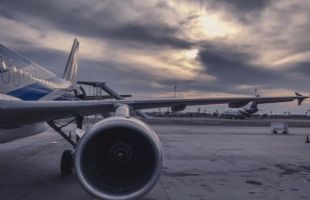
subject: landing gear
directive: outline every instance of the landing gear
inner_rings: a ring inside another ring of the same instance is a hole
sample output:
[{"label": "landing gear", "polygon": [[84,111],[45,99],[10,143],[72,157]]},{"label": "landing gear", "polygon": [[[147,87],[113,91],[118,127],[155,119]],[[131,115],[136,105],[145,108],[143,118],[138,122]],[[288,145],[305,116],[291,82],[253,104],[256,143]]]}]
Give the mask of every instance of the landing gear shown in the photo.
[{"label": "landing gear", "polygon": [[73,172],[74,167],[74,163],[73,154],[71,150],[65,150],[62,155],[61,160],[60,166],[61,170],[61,175],[64,176],[68,176],[72,174]]},{"label": "landing gear", "polygon": [[[79,139],[79,137],[80,136],[76,135],[76,141],[73,140],[71,134],[72,133],[66,133],[61,129],[73,122],[76,121],[77,125],[78,126],[76,127],[81,129],[83,125],[83,117],[77,117],[76,119],[72,120],[65,124],[60,126],[58,125],[53,121],[48,122],[48,123],[52,129],[53,128],[56,131],[67,141],[73,146],[73,149],[75,149]],[[61,175],[64,176],[68,176],[72,174],[74,170],[74,155],[73,151],[69,150],[65,150],[62,155],[60,165]]]}]

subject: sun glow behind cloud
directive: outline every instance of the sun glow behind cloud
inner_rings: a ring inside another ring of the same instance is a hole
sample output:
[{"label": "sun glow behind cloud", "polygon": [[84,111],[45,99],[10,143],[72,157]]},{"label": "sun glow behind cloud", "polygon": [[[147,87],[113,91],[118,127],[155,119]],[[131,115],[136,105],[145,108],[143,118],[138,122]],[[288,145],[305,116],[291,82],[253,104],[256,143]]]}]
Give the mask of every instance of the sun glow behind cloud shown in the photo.
[{"label": "sun glow behind cloud", "polygon": [[195,34],[201,35],[202,38],[210,38],[210,39],[218,37],[233,37],[233,35],[237,33],[237,27],[222,20],[216,15],[209,15],[205,14],[197,19],[196,29],[198,29],[194,31],[198,32]]},{"label": "sun glow behind cloud", "polygon": [[201,64],[195,59],[198,53],[198,49],[186,50],[164,49],[149,49],[142,52],[135,49],[124,48],[121,50],[115,51],[115,57],[122,57],[119,61],[131,66],[138,70],[143,71],[150,74],[155,78],[162,79],[173,79],[176,81],[195,80],[213,81],[217,78],[201,72]]},{"label": "sun glow behind cloud", "polygon": [[228,19],[221,15],[221,12],[215,12],[209,9],[202,2],[201,4],[197,3],[190,3],[187,1],[176,1],[170,0],[169,4],[171,7],[177,14],[178,19],[182,19],[183,34],[192,40],[196,41],[203,40],[211,40],[219,37],[224,38],[222,37],[230,38],[234,37],[239,31],[239,25],[234,21],[229,21]]},{"label": "sun glow behind cloud", "polygon": [[193,59],[197,58],[199,51],[198,49],[192,49],[188,50],[185,50],[184,53],[184,57],[189,60],[193,60]]}]

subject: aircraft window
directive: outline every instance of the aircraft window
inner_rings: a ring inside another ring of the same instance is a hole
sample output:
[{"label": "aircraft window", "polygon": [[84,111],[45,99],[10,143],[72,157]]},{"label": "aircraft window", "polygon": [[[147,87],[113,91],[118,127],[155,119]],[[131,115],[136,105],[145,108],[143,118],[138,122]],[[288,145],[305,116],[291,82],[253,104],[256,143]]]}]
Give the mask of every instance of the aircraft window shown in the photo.
[{"label": "aircraft window", "polygon": [[28,79],[29,79],[29,73],[28,72],[24,72],[24,76]]},{"label": "aircraft window", "polygon": [[[4,72],[6,73],[2,73],[2,82],[6,84],[8,84],[10,81],[10,76],[11,78],[10,73],[11,72]],[[3,69],[6,70],[7,68],[5,62],[3,62]]]},{"label": "aircraft window", "polygon": [[15,86],[19,86],[21,81],[20,78],[20,74],[16,72],[18,71],[16,69],[14,66],[14,73],[15,71],[14,76],[14,84]]},{"label": "aircraft window", "polygon": [[13,65],[12,62],[12,61],[13,60],[9,60],[6,62],[8,69],[12,70],[11,69]]},{"label": "aircraft window", "polygon": [[37,78],[37,74],[34,72],[33,71],[32,76],[35,80]]},{"label": "aircraft window", "polygon": [[2,62],[3,68],[5,71],[7,68],[6,64],[3,60]]}]

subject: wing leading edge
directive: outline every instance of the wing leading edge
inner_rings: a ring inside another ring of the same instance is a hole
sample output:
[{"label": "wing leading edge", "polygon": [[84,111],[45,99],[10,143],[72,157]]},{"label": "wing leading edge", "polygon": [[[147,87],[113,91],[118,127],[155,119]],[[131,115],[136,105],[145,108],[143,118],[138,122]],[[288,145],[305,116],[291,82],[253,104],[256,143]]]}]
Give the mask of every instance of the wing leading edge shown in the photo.
[{"label": "wing leading edge", "polygon": [[40,122],[45,122],[58,119],[75,116],[83,116],[108,112],[112,112],[120,105],[126,104],[133,109],[146,109],[164,107],[183,105],[189,106],[194,105],[224,104],[235,102],[249,102],[254,101],[258,103],[263,102],[288,102],[297,99],[300,103],[309,96],[298,96],[266,97],[244,97],[222,98],[209,98],[187,99],[168,99],[146,100],[124,100],[102,101],[0,101],[0,127],[8,127],[6,128],[15,127]]}]

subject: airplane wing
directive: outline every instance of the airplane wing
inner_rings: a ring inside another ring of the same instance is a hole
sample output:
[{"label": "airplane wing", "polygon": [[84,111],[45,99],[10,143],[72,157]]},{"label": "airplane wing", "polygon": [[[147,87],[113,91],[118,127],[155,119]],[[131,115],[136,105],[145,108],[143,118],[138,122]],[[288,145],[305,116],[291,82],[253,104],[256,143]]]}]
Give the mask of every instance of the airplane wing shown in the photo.
[{"label": "airplane wing", "polygon": [[277,101],[281,102],[292,101],[297,99],[300,103],[309,96],[286,96],[284,97],[246,97],[224,98],[209,98],[187,99],[168,99],[146,100],[124,100],[102,101],[17,101],[19,100],[11,101],[4,100],[0,101],[0,127],[8,127],[8,128],[21,126],[38,122],[46,122],[58,119],[75,116],[83,116],[114,111],[120,105],[127,105],[133,109],[144,109],[164,107],[183,105],[198,105],[219,104],[223,104],[237,102],[249,102],[254,101],[258,102],[273,101]]},{"label": "airplane wing", "polygon": [[[279,99],[273,98],[275,99],[270,98],[272,99],[262,100],[255,103],[259,104],[272,103],[282,102],[286,102],[287,99]],[[299,98],[297,99],[298,101],[298,105],[302,105],[301,104],[304,99],[303,98]],[[296,92],[295,91],[295,95],[301,97],[303,96],[299,93],[297,92]]]},{"label": "airplane wing", "polygon": [[201,105],[219,104],[234,103],[246,102],[248,103],[254,101],[259,103],[262,102],[267,103],[267,102],[271,103],[278,102],[287,102],[292,101],[296,99],[298,100],[298,104],[300,105],[304,99],[309,98],[306,96],[288,96],[284,97],[249,97],[221,98],[207,98],[185,99],[172,99],[150,100],[142,100],[128,101],[124,101],[124,104],[128,104],[129,105],[135,109],[145,109],[163,107],[177,106],[182,105],[186,106]]}]

